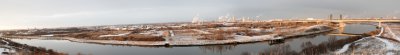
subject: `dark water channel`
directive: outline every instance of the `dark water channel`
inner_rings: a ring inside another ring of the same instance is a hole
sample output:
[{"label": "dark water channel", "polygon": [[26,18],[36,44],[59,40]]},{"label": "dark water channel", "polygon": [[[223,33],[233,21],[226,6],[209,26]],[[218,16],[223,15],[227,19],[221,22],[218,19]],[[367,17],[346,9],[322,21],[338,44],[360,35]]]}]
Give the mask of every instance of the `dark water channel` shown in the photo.
[{"label": "dark water channel", "polygon": [[[287,39],[281,43],[276,43],[272,44],[271,41],[260,42],[254,43],[240,44],[222,45],[200,46],[196,46],[174,47],[148,47],[132,46],[110,45],[96,44],[82,43],[72,42],[65,40],[51,40],[29,39],[12,39],[12,40],[20,43],[34,46],[38,46],[48,48],[53,50],[67,53],[71,55],[75,55],[78,53],[86,54],[101,55],[232,55],[263,54],[269,55],[272,54],[286,55],[295,54],[323,54],[329,52],[335,51],[338,49],[342,48],[342,46],[353,41],[360,39],[360,37],[335,36],[327,35],[328,34],[336,31],[318,34],[313,35],[301,36],[294,38]],[[370,25],[353,24],[349,25],[346,25],[345,30],[346,33],[353,33],[358,34],[371,31],[376,30],[375,26]]]}]

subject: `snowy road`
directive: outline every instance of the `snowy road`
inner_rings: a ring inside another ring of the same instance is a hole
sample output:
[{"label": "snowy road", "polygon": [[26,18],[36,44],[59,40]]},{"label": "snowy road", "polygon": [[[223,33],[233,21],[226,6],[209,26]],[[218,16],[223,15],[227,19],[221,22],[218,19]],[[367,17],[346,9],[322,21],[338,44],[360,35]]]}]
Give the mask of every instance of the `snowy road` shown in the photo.
[{"label": "snowy road", "polygon": [[[385,29],[385,32],[387,32],[387,35],[383,37],[385,37],[392,38],[398,41],[400,41],[400,37],[397,35],[400,35],[400,29],[395,26],[400,26],[400,25],[392,25],[394,24],[390,25],[384,24],[383,25]],[[394,27],[396,28],[393,28]]]}]

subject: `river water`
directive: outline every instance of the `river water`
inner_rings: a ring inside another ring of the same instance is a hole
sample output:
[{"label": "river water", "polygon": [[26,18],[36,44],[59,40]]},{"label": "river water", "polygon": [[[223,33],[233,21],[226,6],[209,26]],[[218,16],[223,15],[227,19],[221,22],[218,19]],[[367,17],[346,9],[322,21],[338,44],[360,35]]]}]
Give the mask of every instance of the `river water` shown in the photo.
[{"label": "river water", "polygon": [[[11,39],[13,41],[34,46],[44,47],[50,49],[61,52],[67,53],[71,55],[75,55],[79,53],[82,54],[105,55],[233,55],[264,54],[268,55],[273,54],[285,55],[296,54],[324,54],[328,52],[332,52],[342,48],[342,46],[353,41],[360,39],[361,37],[336,36],[327,35],[336,31],[331,32],[317,34],[313,35],[301,36],[294,38],[287,39],[283,42],[275,42],[269,41],[253,43],[241,44],[218,45],[204,46],[190,46],[156,47],[146,47],[136,46],[114,45],[97,44],[72,42],[65,40],[52,40],[30,39]],[[361,34],[362,33],[371,31],[376,30],[375,26],[369,25],[353,24],[349,24],[351,25],[346,25],[345,29],[345,33]]]}]

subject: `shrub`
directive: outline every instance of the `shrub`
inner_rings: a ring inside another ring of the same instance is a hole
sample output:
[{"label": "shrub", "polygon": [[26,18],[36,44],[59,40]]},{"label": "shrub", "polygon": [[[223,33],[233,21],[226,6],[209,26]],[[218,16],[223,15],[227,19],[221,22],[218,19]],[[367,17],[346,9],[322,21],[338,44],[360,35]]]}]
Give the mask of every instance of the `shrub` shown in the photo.
[{"label": "shrub", "polygon": [[215,34],[213,35],[207,35],[203,36],[206,38],[204,39],[211,40],[226,40],[225,35],[226,34]]}]

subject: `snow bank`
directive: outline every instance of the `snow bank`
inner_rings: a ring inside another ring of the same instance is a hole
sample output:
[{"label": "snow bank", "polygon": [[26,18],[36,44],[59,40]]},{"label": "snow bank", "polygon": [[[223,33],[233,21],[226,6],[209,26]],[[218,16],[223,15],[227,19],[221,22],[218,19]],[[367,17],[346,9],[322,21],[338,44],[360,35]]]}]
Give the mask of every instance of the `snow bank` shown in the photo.
[{"label": "snow bank", "polygon": [[128,31],[128,33],[124,33],[115,35],[101,35],[98,37],[108,37],[121,36],[125,36],[131,33],[129,33]]}]

